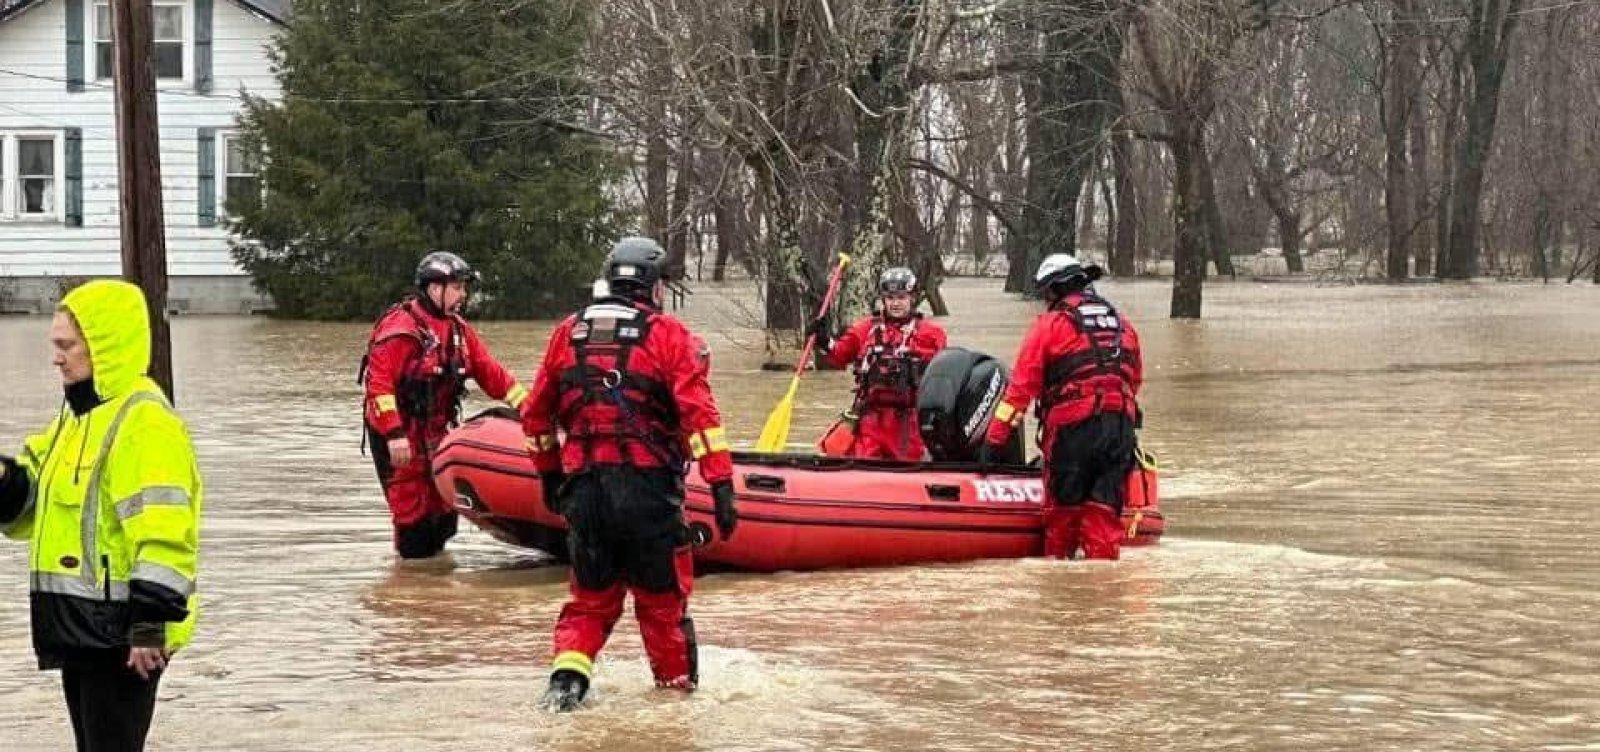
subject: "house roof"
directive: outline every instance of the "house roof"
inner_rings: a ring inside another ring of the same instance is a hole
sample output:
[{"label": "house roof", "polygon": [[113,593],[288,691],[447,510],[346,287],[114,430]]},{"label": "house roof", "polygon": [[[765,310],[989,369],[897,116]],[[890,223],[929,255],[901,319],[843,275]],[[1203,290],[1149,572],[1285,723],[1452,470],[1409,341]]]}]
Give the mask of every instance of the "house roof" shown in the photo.
[{"label": "house roof", "polygon": [[[290,13],[292,0],[232,0],[238,4],[280,25],[286,23]],[[41,4],[49,0],[0,0],[0,23],[30,7]]]}]

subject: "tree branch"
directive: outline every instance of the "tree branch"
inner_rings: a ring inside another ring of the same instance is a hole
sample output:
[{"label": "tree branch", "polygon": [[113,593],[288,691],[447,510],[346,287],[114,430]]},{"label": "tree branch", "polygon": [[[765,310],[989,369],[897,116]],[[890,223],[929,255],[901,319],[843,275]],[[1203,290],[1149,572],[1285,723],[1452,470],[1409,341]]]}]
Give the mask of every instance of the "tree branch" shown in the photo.
[{"label": "tree branch", "polygon": [[920,67],[912,69],[908,75],[909,85],[914,88],[931,83],[954,83],[988,81],[1002,74],[1031,72],[1036,68],[1032,62],[1016,58],[1002,58],[989,65],[970,68],[960,68],[944,70],[936,70]]},{"label": "tree branch", "polygon": [[1019,236],[1020,232],[1006,212],[989,197],[979,192],[964,181],[935,164],[920,158],[910,158],[905,163],[907,167],[920,170],[946,181],[985,209],[1001,223],[1010,234]]}]

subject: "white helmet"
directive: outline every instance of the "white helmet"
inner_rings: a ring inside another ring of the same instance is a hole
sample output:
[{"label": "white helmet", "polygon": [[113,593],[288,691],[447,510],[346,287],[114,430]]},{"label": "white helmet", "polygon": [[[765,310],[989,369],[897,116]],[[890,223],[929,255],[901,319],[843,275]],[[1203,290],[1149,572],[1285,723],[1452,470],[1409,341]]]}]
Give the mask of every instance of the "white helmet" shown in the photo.
[{"label": "white helmet", "polygon": [[1100,278],[1104,272],[1098,265],[1092,264],[1085,266],[1072,254],[1058,253],[1047,256],[1042,260],[1034,276],[1036,286],[1042,291],[1047,291],[1052,288],[1072,284],[1081,288]]}]

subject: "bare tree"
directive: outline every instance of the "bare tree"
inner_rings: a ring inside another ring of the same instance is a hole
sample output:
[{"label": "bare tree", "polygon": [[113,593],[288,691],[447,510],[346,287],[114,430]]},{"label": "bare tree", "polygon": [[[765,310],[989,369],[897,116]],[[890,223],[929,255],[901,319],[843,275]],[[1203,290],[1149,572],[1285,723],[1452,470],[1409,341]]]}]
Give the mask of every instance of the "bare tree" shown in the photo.
[{"label": "bare tree", "polygon": [[1208,226],[1209,197],[1213,197],[1206,143],[1206,127],[1216,108],[1218,87],[1238,42],[1250,26],[1244,7],[1221,0],[1170,0],[1142,7],[1134,23],[1134,34],[1149,83],[1148,97],[1160,113],[1166,130],[1154,136],[1170,149],[1175,172],[1173,190],[1176,243],[1174,250],[1174,284],[1170,312],[1173,318],[1197,318],[1201,315],[1203,277],[1209,250],[1215,258],[1217,237]]},{"label": "bare tree", "polygon": [[1418,225],[1413,216],[1416,205],[1413,193],[1414,176],[1410,176],[1412,152],[1407,149],[1407,139],[1413,132],[1411,125],[1413,118],[1422,116],[1413,112],[1420,83],[1420,17],[1417,11],[1418,0],[1390,0],[1389,7],[1373,9],[1374,21],[1384,58],[1381,114],[1385,137],[1385,205],[1388,223],[1388,249],[1386,271],[1391,280],[1404,280],[1409,276],[1412,240]]},{"label": "bare tree", "polygon": [[1441,278],[1468,279],[1477,274],[1479,262],[1478,221],[1485,172],[1499,108],[1500,92],[1513,35],[1522,12],[1524,0],[1468,0],[1466,11],[1466,39],[1463,51],[1470,77],[1463,101],[1466,131],[1456,151],[1449,233],[1439,268]]}]

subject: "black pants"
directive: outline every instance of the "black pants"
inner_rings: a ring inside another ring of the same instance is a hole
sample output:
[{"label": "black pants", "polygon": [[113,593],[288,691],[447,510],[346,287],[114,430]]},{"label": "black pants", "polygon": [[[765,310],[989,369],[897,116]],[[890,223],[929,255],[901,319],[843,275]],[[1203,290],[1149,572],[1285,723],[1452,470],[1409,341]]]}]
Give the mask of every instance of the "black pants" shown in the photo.
[{"label": "black pants", "polygon": [[159,672],[144,680],[131,669],[118,664],[88,668],[67,667],[62,670],[63,685],[78,752],[141,752],[153,718],[160,676]]},{"label": "black pants", "polygon": [[393,465],[386,440],[370,426],[366,428],[377,475],[391,510],[394,529],[394,543],[397,553],[404,559],[428,558],[438,555],[458,532],[458,517],[453,511],[442,509],[443,501],[437,498],[431,475],[427,470],[428,458],[414,459],[407,467],[397,468]]},{"label": "black pants", "polygon": [[575,577],[584,589],[602,590],[621,580],[647,592],[672,592],[679,586],[675,563],[676,551],[689,542],[682,515],[683,489],[681,476],[671,469],[620,467],[596,467],[570,479],[562,504],[569,527],[569,549]]},{"label": "black pants", "polygon": [[1045,460],[1049,493],[1054,505],[1062,507],[1079,505],[1092,498],[1120,512],[1123,505],[1123,486],[1133,463],[1136,439],[1133,421],[1125,415],[1118,413],[1100,413],[1074,424],[1058,429],[1052,440]]}]

